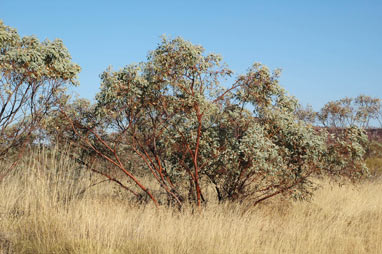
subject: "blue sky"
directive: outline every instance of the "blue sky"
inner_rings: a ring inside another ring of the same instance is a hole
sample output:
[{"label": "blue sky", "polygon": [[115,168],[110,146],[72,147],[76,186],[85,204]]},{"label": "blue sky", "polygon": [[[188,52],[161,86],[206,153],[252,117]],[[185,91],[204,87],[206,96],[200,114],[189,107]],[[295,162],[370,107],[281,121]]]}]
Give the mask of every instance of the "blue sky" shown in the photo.
[{"label": "blue sky", "polygon": [[16,28],[21,35],[35,35],[42,40],[60,38],[69,50],[74,61],[83,68],[79,78],[81,85],[75,90],[81,97],[93,98],[99,88],[99,74],[110,65],[116,68],[145,60],[148,51],[153,50],[160,41],[160,36],[165,34],[171,37],[181,36],[194,43],[203,45],[207,51],[221,54],[225,62],[238,74],[243,73],[255,62],[260,62],[272,68],[282,68],[281,85],[304,104],[310,103],[317,110],[330,100],[340,99],[346,96],[355,97],[361,93],[382,98],[382,1],[364,0],[353,1],[349,0],[296,1],[292,0],[266,1],[180,1],[112,1],[72,1],[48,1],[0,0],[0,17],[6,25]]}]

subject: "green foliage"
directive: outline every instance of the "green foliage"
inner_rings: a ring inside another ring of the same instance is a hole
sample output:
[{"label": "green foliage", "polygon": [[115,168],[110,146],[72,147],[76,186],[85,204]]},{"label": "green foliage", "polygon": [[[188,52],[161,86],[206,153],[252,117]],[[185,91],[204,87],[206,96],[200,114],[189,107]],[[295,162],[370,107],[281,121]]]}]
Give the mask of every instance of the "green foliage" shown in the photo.
[{"label": "green foliage", "polygon": [[[76,140],[84,150],[93,152],[95,160],[105,162],[123,172],[125,176],[156,203],[162,202],[161,195],[150,190],[138,179],[130,161],[123,160],[128,153],[141,161],[139,169],[146,174],[150,174],[167,196],[167,202],[181,205],[186,201],[199,203],[206,201],[203,194],[208,183],[212,183],[216,191],[216,196],[220,201],[249,199],[255,204],[277,195],[305,199],[315,189],[310,177],[317,175],[345,176],[355,179],[367,172],[363,161],[365,133],[355,127],[335,135],[330,135],[324,130],[318,131],[309,124],[299,120],[296,113],[299,105],[296,99],[288,95],[278,82],[280,71],[272,72],[262,64],[254,64],[246,74],[238,76],[235,82],[228,89],[220,83],[233,74],[221,61],[221,57],[215,54],[205,54],[204,49],[180,38],[171,40],[164,38],[157,48],[149,54],[146,62],[127,66],[118,71],[106,70],[101,76],[101,90],[97,96],[92,118],[73,115],[67,118],[76,135]],[[133,186],[124,184],[111,172],[102,171],[105,176],[137,194]],[[93,119],[88,122],[82,119]]]},{"label": "green foliage", "polygon": [[76,75],[81,70],[79,66],[71,62],[70,54],[64,46],[61,40],[47,41],[41,42],[36,38],[32,36],[20,37],[15,29],[5,26],[0,20],[0,159],[6,154],[26,144],[27,141],[31,142],[32,136],[39,128],[42,121],[55,106],[66,103],[67,97],[65,93],[67,85],[76,85]]}]

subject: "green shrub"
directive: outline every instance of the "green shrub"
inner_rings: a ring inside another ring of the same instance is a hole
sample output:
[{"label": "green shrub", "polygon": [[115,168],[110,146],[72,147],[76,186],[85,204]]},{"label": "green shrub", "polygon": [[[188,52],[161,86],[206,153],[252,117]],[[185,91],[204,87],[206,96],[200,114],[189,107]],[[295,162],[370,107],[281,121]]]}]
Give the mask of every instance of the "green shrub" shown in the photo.
[{"label": "green shrub", "polygon": [[[272,72],[262,64],[254,64],[245,75],[240,75],[230,87],[219,85],[233,73],[221,61],[221,57],[215,54],[205,54],[202,47],[179,38],[171,40],[164,38],[157,48],[149,54],[147,62],[127,66],[117,71],[109,69],[102,74],[101,90],[98,94],[92,117],[90,110],[83,116],[73,112],[73,108],[68,108],[65,115],[76,145],[80,145],[84,154],[91,155],[97,165],[110,165],[96,171],[133,193],[140,201],[147,197],[157,204],[165,202],[181,205],[185,202],[194,202],[199,205],[205,200],[206,187],[212,183],[218,200],[250,200],[255,204],[278,195],[304,199],[315,189],[310,177],[317,175],[346,176],[354,180],[366,172],[363,157],[364,153],[363,144],[368,138],[362,130],[355,128],[346,129],[337,135],[329,135],[325,130],[317,131],[310,125],[298,120],[295,113],[298,108],[297,100],[289,95],[279,84],[279,71]],[[141,161],[139,170],[152,177],[156,181],[159,191],[145,185],[132,168],[125,156],[133,154]],[[119,170],[136,187],[125,184],[125,180],[111,171],[110,166]]]}]

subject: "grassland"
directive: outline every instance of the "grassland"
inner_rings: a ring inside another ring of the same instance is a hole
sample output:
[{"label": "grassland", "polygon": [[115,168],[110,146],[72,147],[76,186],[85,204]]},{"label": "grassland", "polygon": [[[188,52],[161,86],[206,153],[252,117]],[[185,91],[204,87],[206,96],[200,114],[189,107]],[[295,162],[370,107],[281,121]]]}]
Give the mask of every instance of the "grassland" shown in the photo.
[{"label": "grassland", "polygon": [[325,180],[320,180],[321,187],[310,202],[295,202],[276,200],[245,212],[245,205],[211,203],[199,210],[187,206],[181,211],[172,208],[164,207],[157,209],[149,205],[137,205],[128,200],[117,187],[94,176],[76,173],[73,162],[65,156],[58,160],[43,151],[31,153],[25,157],[15,170],[0,183],[0,253],[58,253],[224,253],[382,253],[382,180],[366,181],[355,186],[332,184]]}]

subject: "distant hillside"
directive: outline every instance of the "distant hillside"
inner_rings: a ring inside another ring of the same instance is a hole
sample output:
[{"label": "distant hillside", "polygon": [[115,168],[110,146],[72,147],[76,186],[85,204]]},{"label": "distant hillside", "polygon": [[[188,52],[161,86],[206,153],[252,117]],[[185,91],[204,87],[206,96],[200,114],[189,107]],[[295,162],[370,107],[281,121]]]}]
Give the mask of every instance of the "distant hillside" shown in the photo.
[{"label": "distant hillside", "polygon": [[373,140],[382,142],[382,128],[370,128],[372,129],[367,129],[366,131],[368,135],[369,139],[369,140]]}]

